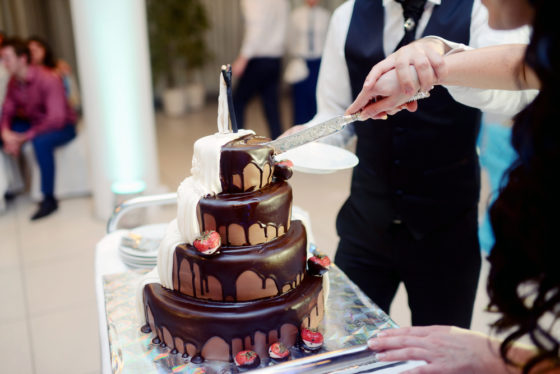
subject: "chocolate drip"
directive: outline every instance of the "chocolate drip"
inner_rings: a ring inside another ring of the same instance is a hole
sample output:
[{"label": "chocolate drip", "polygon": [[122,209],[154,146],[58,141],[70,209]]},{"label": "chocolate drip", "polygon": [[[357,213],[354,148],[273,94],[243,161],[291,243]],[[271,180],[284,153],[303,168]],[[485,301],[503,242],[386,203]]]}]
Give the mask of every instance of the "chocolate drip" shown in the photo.
[{"label": "chocolate drip", "polygon": [[[238,192],[251,191],[257,189],[257,186],[245,186],[243,175],[246,165],[253,164],[260,172],[260,181],[258,188],[264,187],[270,175],[264,176],[264,169],[265,165],[269,165],[272,173],[274,163],[273,158],[274,151],[272,147],[263,145],[271,139],[252,135],[247,135],[223,145],[220,160],[220,176],[223,192]],[[241,188],[234,184],[234,175],[241,176]]]},{"label": "chocolate drip", "polygon": [[291,187],[285,182],[275,182],[259,190],[247,193],[222,193],[216,196],[212,196],[201,199],[199,203],[200,216],[202,231],[212,230],[224,233],[221,229],[225,229],[225,234],[222,238],[224,243],[231,244],[229,233],[229,227],[233,224],[241,226],[244,232],[244,241],[241,245],[255,244],[259,241],[250,238],[250,226],[257,224],[263,229],[268,240],[272,239],[266,229],[268,227],[274,227],[276,232],[275,238],[279,233],[279,227],[283,226],[286,231],[289,226],[292,195]]},{"label": "chocolate drip", "polygon": [[195,364],[202,364],[204,361],[204,359],[199,353],[191,358],[191,362]]},{"label": "chocolate drip", "polygon": [[[214,295],[212,299],[218,301],[238,301],[237,281],[240,276],[248,271],[252,272],[261,279],[263,291],[265,289],[267,280],[272,280],[277,288],[276,296],[288,291],[282,288],[288,284],[292,290],[298,283],[297,281],[305,271],[306,257],[306,235],[305,228],[300,221],[294,221],[287,234],[273,241],[256,246],[236,247],[221,247],[219,255],[210,258],[202,256],[196,249],[189,245],[180,245],[175,249],[173,269],[177,269],[178,284],[174,288],[182,294],[198,298],[208,298],[211,291],[209,287],[209,276],[214,277],[219,283],[221,287],[221,296]],[[181,277],[182,273],[191,274],[190,281],[191,288]],[[183,266],[188,266],[188,271],[183,271]]]},{"label": "chocolate drip", "polygon": [[[302,321],[306,321],[306,325],[310,326],[312,313],[319,309],[319,305],[322,301],[322,279],[315,277],[305,277],[304,281],[298,288],[298,292],[292,292],[273,298],[255,301],[235,303],[224,303],[200,300],[179,295],[175,292],[167,290],[158,284],[150,284],[145,287],[143,294],[156,326],[164,325],[167,330],[184,341],[194,345],[196,353],[191,361],[194,362],[195,357],[200,356],[203,347],[212,337],[218,337],[231,346],[235,339],[241,339],[243,349],[250,348],[246,345],[256,345],[255,333],[262,332],[267,336],[272,331],[276,331],[279,339],[281,335],[281,326],[288,324],[299,328]],[[266,345],[271,342],[267,338]],[[320,320],[320,316],[315,321]]]},{"label": "chocolate drip", "polygon": [[141,332],[144,333],[151,333],[152,330],[151,329],[149,325],[147,324],[141,327]]},{"label": "chocolate drip", "polygon": [[173,348],[170,353],[174,355],[177,354],[178,354],[179,351],[175,348]]},{"label": "chocolate drip", "polygon": [[157,345],[161,343],[161,339],[160,341],[159,337],[156,336],[153,340],[152,338],[152,343]]}]

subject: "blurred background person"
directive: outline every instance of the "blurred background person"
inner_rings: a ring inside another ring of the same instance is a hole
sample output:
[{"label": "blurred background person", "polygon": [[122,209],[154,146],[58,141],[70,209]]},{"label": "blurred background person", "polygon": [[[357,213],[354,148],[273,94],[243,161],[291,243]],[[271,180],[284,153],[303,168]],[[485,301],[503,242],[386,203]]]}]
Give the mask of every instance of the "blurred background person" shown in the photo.
[{"label": "blurred background person", "polygon": [[232,65],[233,75],[239,78],[233,95],[236,118],[240,129],[244,124],[244,115],[247,104],[257,94],[261,97],[263,104],[266,119],[268,123],[271,139],[277,138],[282,132],[279,108],[279,94],[282,60],[285,50],[286,34],[290,8],[287,0],[241,0],[241,7],[244,23],[244,35],[240,53]]},{"label": "blurred background person", "polygon": [[287,48],[291,60],[286,68],[284,77],[287,82],[292,84],[293,116],[293,124],[302,124],[310,121],[317,112],[316,95],[317,80],[330,17],[330,12],[320,5],[320,0],[304,0],[303,4],[293,10],[290,17]]},{"label": "blurred background person", "polygon": [[[6,209],[7,202],[12,200],[15,196],[18,193],[24,189],[24,184],[20,169],[15,159],[5,154],[2,149],[1,145],[2,141],[0,136],[0,212]],[[0,54],[0,116],[2,111],[1,107],[4,101],[7,85],[10,78],[10,74],[3,63]],[[4,32],[0,30],[0,50],[6,37]]]},{"label": "blurred background person", "polygon": [[28,141],[32,143],[41,176],[41,190],[44,196],[31,220],[40,219],[53,213],[58,207],[58,203],[54,195],[54,177],[55,173],[54,156],[55,148],[67,143],[75,137],[76,115],[68,103],[60,76],[53,72],[41,66],[31,65],[31,56],[27,43],[20,39],[14,38],[4,42],[1,51],[2,61],[11,76],[8,84],[0,122],[2,146],[7,154],[16,157],[20,154],[22,145]]},{"label": "blurred background person", "polygon": [[[10,76],[2,62],[1,57],[0,58],[0,105],[3,103],[5,95],[6,87]],[[3,31],[0,31],[0,48],[2,47],[5,37],[6,37]]]},{"label": "blurred background person", "polygon": [[[8,177],[5,162],[5,158],[2,152],[0,150],[0,212],[4,211],[6,207],[5,196],[7,192],[9,185]],[[5,68],[0,57],[0,104],[4,102],[5,91],[9,78],[9,74]],[[4,32],[0,30],[0,50],[5,36]]]},{"label": "blurred background person", "polygon": [[61,78],[63,82],[66,94],[71,106],[76,110],[80,110],[80,95],[72,69],[68,63],[62,59],[56,58],[49,43],[44,39],[38,36],[33,36],[28,39],[28,45],[31,55],[31,63],[34,65],[41,65],[56,72]]}]

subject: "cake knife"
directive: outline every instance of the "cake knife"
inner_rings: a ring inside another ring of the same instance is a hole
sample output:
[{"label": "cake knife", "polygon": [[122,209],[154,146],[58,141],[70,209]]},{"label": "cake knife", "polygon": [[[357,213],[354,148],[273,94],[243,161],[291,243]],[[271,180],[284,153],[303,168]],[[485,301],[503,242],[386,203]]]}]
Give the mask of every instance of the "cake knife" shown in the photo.
[{"label": "cake knife", "polygon": [[[316,124],[292,134],[266,143],[274,148],[276,154],[280,154],[289,150],[303,145],[320,139],[337,132],[341,130],[350,123],[363,120],[360,117],[360,112],[350,115],[344,115],[338,116],[324,122]],[[420,91],[409,99],[406,103],[429,97],[429,92]]]}]

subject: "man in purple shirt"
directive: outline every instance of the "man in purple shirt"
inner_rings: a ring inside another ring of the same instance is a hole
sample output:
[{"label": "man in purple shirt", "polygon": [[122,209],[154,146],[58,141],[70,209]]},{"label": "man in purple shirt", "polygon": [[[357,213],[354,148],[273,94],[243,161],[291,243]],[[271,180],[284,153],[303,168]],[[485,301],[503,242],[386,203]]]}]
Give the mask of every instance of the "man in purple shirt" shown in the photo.
[{"label": "man in purple shirt", "polygon": [[26,43],[18,39],[9,39],[4,42],[1,50],[2,62],[11,76],[2,108],[2,114],[0,122],[1,136],[0,144],[6,153],[13,156],[18,156],[24,143],[28,141],[32,142],[41,174],[41,187],[43,198],[38,209],[31,219],[35,220],[47,216],[55,211],[58,206],[57,201],[54,196],[54,152],[55,148],[67,143],[75,137],[76,115],[71,108],[66,98],[62,81],[56,73],[39,66],[31,66],[30,61],[30,53]]}]

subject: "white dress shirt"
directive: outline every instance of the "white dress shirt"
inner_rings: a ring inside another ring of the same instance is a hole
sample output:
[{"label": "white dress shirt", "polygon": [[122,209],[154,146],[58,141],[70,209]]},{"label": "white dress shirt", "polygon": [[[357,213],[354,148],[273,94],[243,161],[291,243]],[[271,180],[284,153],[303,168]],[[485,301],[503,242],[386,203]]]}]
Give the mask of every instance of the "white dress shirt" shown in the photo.
[{"label": "white dress shirt", "polygon": [[286,35],[290,9],[288,0],[241,0],[241,8],[244,20],[245,30],[241,50],[241,55],[248,58],[259,57],[279,57],[283,56],[285,49]]},{"label": "white dress shirt", "polygon": [[[308,124],[321,122],[343,113],[353,100],[348,69],[345,58],[345,45],[355,0],[348,0],[335,10],[331,18],[320,70],[317,89],[317,97],[318,113]],[[536,96],[536,90],[519,91],[485,90],[461,87],[446,87],[455,100],[466,105],[478,108],[483,111],[494,112],[509,115],[514,115],[522,109]],[[488,25],[488,16],[487,9],[481,4],[480,0],[474,0],[471,21],[469,46],[476,48],[495,44],[518,43],[528,43],[530,31],[529,26],[509,31],[499,31],[491,29]],[[385,14],[384,37],[385,55],[390,55],[404,35],[403,23],[402,6],[394,0],[383,0]],[[426,8],[418,23],[417,32],[417,37],[422,34],[428,22],[435,4],[448,0],[427,0]],[[330,143],[341,144],[337,141]]]},{"label": "white dress shirt", "polygon": [[290,16],[290,21],[288,35],[288,50],[291,56],[307,59],[316,59],[321,57],[324,48],[330,17],[330,12],[326,9],[320,6],[311,7],[305,4],[293,10]]}]

